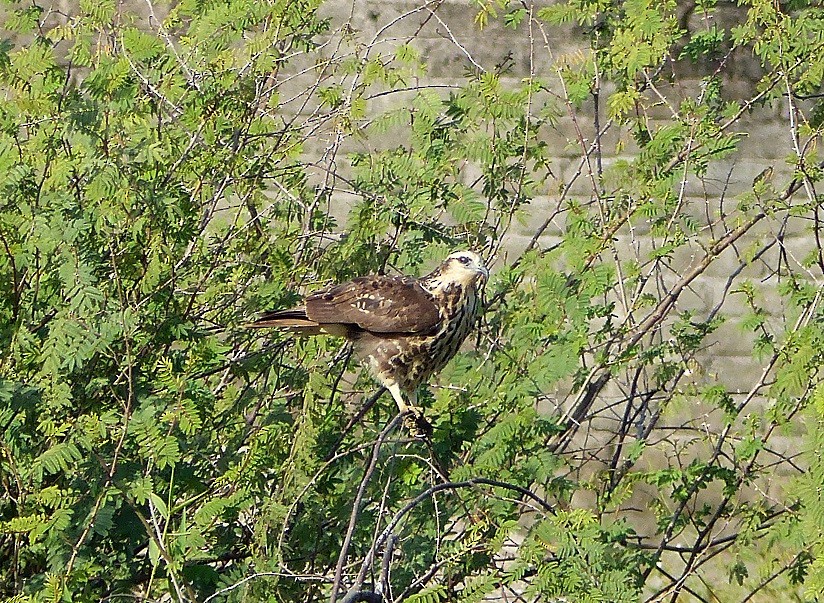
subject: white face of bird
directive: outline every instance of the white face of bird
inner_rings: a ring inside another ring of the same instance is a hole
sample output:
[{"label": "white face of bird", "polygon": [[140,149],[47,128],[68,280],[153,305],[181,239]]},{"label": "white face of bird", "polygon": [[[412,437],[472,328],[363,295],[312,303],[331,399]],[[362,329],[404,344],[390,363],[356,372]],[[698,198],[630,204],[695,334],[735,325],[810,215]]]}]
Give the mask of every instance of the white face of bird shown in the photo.
[{"label": "white face of bird", "polygon": [[440,268],[441,277],[444,281],[451,282],[457,282],[465,285],[480,284],[486,281],[489,275],[489,271],[480,255],[471,251],[458,251],[451,254],[445,259]]}]

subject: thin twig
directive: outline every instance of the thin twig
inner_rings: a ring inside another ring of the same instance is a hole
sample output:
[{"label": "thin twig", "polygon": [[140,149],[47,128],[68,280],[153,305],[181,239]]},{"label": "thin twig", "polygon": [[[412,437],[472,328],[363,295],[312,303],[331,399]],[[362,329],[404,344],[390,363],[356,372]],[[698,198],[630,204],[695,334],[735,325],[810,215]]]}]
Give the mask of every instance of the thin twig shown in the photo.
[{"label": "thin twig", "polygon": [[393,418],[381,432],[374,444],[370,461],[365,471],[352,506],[352,510],[349,523],[337,562],[330,599],[330,603],[336,603],[337,597],[341,584],[344,563],[348,554],[366,488],[376,467],[382,445],[391,432],[397,427],[404,415],[400,413]]}]

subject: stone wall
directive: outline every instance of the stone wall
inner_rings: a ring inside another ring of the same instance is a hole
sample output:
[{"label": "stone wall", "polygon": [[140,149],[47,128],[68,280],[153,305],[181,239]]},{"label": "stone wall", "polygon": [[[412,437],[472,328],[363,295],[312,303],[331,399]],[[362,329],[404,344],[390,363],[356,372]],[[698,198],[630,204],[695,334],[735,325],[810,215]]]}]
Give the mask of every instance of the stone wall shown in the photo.
[{"label": "stone wall", "polygon": [[[336,28],[348,22],[361,42],[371,44],[374,52],[385,51],[402,42],[410,42],[421,51],[429,71],[414,84],[450,87],[461,83],[468,69],[491,69],[507,60],[512,65],[504,79],[514,84],[533,73],[557,87],[561,86],[554,67],[561,62],[581,56],[588,44],[582,31],[574,26],[533,28],[531,32],[523,26],[515,30],[504,26],[501,19],[492,20],[481,30],[474,21],[478,6],[465,0],[445,0],[426,4],[421,0],[329,0],[322,9]],[[812,247],[810,224],[802,220],[779,221],[768,218],[754,236],[724,253],[683,295],[678,307],[697,310],[704,316],[719,304],[729,319],[719,330],[702,360],[705,369],[704,378],[726,384],[733,391],[742,391],[757,380],[764,367],[752,356],[752,337],[742,331],[738,319],[748,312],[740,295],[721,296],[731,274],[739,270],[742,254],[749,245],[764,245],[783,228],[783,246],[791,256],[801,259]],[[752,190],[752,180],[768,166],[773,166],[776,190],[788,185],[793,174],[785,159],[794,153],[787,105],[756,105],[733,126],[742,136],[738,152],[722,162],[713,163],[703,179],[689,178],[684,184],[684,209],[693,216],[709,240],[715,232],[709,225],[737,203],[739,196]],[[589,142],[595,137],[593,104],[562,117],[555,128],[543,134],[555,154],[551,167],[556,180],[547,184],[545,193],[531,202],[528,222],[514,226],[498,259],[502,262],[516,257],[559,203],[560,192],[568,187],[568,195],[586,200],[593,195],[590,180],[581,175],[581,146],[575,134],[580,129]],[[701,77],[716,66],[678,61],[672,63],[672,85],[654,92],[667,101],[652,109],[651,118],[665,122],[680,99],[701,93]],[[756,93],[755,86],[762,74],[759,62],[744,51],[727,57],[724,72],[736,74],[726,80],[725,94],[734,99],[749,99]],[[770,277],[777,263],[778,244],[756,262],[740,269],[736,278],[754,280],[777,317],[785,312],[775,291],[776,280]],[[603,136],[603,163],[606,170],[614,160],[631,157],[634,149],[630,133],[614,126]],[[650,249],[645,223],[636,223],[618,233],[618,248]],[[715,22],[730,26],[744,18],[744,10],[732,4],[720,6]],[[673,279],[693,263],[700,248],[678,252],[672,263]],[[395,94],[377,98],[368,109],[376,113],[408,101],[409,94]],[[545,247],[557,242],[564,226],[562,221],[553,222],[539,240]],[[318,137],[309,153],[320,158],[333,142],[328,133]],[[701,26],[701,18],[683,9],[680,22],[690,30]],[[363,148],[363,141],[341,139],[339,153]],[[343,220],[351,197],[341,194],[334,212]],[[367,141],[371,148],[401,144],[397,139]],[[625,144],[620,154],[614,153],[618,140]],[[605,108],[601,106],[601,124],[605,121]]]}]

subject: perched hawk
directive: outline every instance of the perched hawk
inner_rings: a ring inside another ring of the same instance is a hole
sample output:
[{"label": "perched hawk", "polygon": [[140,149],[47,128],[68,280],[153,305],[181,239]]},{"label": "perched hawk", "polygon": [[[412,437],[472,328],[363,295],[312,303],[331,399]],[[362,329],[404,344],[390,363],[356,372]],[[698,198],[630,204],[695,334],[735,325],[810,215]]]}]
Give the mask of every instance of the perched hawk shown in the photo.
[{"label": "perched hawk", "polygon": [[411,410],[417,421],[424,421],[420,410],[416,408],[417,388],[431,375],[442,368],[454,356],[472,328],[481,310],[479,289],[490,275],[480,256],[470,250],[451,253],[434,271],[420,278],[405,276],[364,276],[309,295],[301,306],[292,309],[267,312],[249,327],[275,327],[306,335],[327,334],[342,336],[353,342],[356,355],[367,363],[375,377],[389,390],[402,413]]}]

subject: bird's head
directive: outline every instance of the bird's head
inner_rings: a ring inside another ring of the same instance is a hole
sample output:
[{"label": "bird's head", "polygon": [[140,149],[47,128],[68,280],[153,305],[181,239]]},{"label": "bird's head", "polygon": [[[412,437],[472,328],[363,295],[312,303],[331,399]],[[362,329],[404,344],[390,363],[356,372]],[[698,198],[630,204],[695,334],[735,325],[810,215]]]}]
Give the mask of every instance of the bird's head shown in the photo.
[{"label": "bird's head", "polygon": [[440,276],[443,281],[460,283],[464,285],[480,285],[484,283],[489,276],[489,271],[480,255],[474,252],[465,250],[452,253],[447,257],[438,269]]}]

